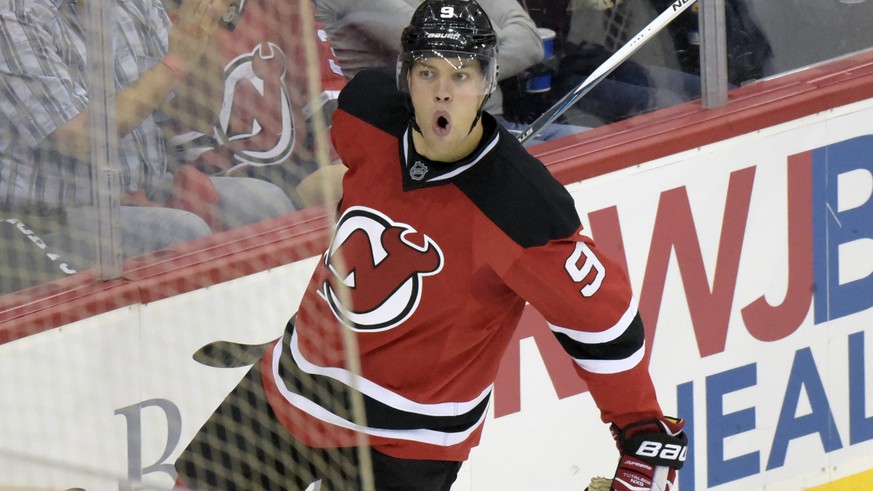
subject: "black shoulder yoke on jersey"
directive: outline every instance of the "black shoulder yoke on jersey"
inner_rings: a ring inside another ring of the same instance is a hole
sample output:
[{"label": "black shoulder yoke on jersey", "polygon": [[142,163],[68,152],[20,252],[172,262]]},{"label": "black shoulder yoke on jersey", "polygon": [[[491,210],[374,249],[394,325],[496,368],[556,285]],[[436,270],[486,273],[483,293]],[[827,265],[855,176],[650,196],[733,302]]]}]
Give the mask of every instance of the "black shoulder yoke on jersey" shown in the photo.
[{"label": "black shoulder yoke on jersey", "polygon": [[396,87],[396,81],[392,72],[386,69],[364,70],[357,73],[346,85],[340,93],[338,99],[338,108],[363,121],[377,128],[395,136],[400,137],[408,122],[411,117],[410,103],[407,94],[400,92]]},{"label": "black shoulder yoke on jersey", "polygon": [[411,135],[407,134],[411,113],[407,94],[398,91],[392,74],[384,70],[366,70],[358,73],[341,92],[338,102],[340,110],[398,138],[401,165],[412,167],[418,161],[430,170],[430,175],[439,174],[438,180],[425,179],[414,185],[406,176],[404,187],[406,191],[437,185],[454,184],[492,221],[513,240],[523,247],[542,246],[551,240],[569,237],[580,227],[580,222],[572,197],[539,160],[530,155],[511,133],[502,128],[490,114],[484,113],[482,119],[485,129],[482,142],[472,154],[457,162],[449,164],[432,162],[417,154],[411,144],[403,145],[403,139],[411,143]]},{"label": "black shoulder yoke on jersey", "polygon": [[454,182],[476,205],[483,213],[511,238],[522,247],[532,247],[544,245],[551,240],[568,237],[575,233],[581,224],[573,199],[564,186],[557,181],[540,161],[528,153],[512,134],[500,127],[498,131],[501,142],[492,152],[493,158],[488,159],[487,165],[475,166]]}]

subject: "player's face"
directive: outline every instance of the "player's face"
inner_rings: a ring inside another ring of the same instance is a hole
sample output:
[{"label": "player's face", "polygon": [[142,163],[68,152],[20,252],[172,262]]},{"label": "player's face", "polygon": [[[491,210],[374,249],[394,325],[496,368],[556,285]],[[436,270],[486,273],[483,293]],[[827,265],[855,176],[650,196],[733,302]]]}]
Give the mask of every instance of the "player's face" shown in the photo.
[{"label": "player's face", "polygon": [[434,56],[416,61],[408,73],[409,81],[409,88],[416,120],[421,130],[421,134],[414,132],[413,137],[417,151],[426,157],[437,161],[450,162],[458,160],[470,154],[476,148],[481,138],[482,132],[481,119],[471,133],[470,130],[485,96],[485,82],[478,60],[457,58],[447,59]]}]

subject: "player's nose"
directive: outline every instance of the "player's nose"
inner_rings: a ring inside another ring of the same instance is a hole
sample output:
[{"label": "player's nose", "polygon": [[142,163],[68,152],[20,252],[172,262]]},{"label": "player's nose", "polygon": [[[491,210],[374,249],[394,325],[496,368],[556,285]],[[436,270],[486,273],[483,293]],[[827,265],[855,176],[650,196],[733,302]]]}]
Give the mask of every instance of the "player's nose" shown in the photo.
[{"label": "player's nose", "polygon": [[445,77],[440,77],[436,85],[434,97],[436,102],[446,102],[450,101],[452,96],[452,92],[451,81]]}]

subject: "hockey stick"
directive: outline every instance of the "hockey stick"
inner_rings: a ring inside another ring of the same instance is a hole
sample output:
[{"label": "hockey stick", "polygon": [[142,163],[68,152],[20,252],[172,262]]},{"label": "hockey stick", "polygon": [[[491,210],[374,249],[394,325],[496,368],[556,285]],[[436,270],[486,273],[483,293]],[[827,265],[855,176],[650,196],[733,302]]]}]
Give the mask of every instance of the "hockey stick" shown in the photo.
[{"label": "hockey stick", "polygon": [[217,368],[235,368],[252,365],[259,361],[267,350],[275,344],[276,340],[271,341],[263,344],[255,345],[235,342],[218,340],[203,346],[194,353],[192,357],[195,361],[201,364]]},{"label": "hockey stick", "polygon": [[545,127],[553,122],[634,53],[645,43],[693,4],[697,0],[674,0],[670,6],[598,67],[578,86],[563,97],[539,117],[525,130],[517,137],[522,144]]}]

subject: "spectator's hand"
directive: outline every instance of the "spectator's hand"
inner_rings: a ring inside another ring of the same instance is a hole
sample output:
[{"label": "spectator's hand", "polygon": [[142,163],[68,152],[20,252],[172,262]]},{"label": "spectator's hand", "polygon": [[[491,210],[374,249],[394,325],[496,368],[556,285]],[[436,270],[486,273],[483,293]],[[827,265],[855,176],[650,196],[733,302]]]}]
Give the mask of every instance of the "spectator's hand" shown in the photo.
[{"label": "spectator's hand", "polygon": [[151,200],[147,197],[144,190],[141,189],[136,191],[122,194],[120,202],[121,206],[157,207],[163,206],[162,204]]},{"label": "spectator's hand", "polygon": [[209,177],[191,165],[183,165],[175,172],[172,195],[166,206],[187,211],[199,216],[216,232],[224,230],[218,206],[220,195]]},{"label": "spectator's hand", "polygon": [[228,6],[229,0],[183,0],[175,16],[175,21],[169,33],[169,41],[168,54],[175,56],[189,69],[195,68],[203,55],[214,39],[219,27],[219,19]]},{"label": "spectator's hand", "polygon": [[225,173],[234,166],[233,157],[233,152],[227,146],[221,146],[203,152],[192,164],[200,171],[208,175],[226,175]]},{"label": "spectator's hand", "polygon": [[328,202],[333,202],[339,199],[342,193],[342,179],[347,169],[348,168],[340,162],[322,167],[303,179],[298,185],[296,190],[305,207]]},{"label": "spectator's hand", "polygon": [[683,465],[686,458],[688,441],[683,429],[685,420],[666,417],[662,419],[645,421],[632,424],[620,429],[613,425],[612,431],[621,452],[621,456],[611,488],[616,491],[646,490],[657,491],[669,491],[675,488],[677,472]]}]

